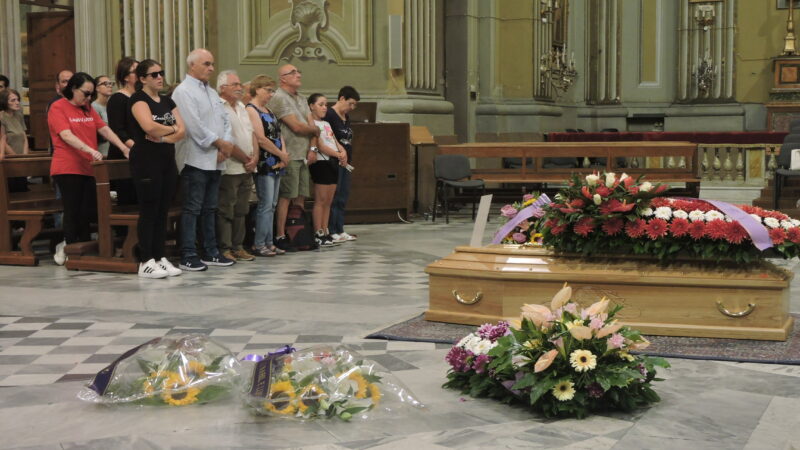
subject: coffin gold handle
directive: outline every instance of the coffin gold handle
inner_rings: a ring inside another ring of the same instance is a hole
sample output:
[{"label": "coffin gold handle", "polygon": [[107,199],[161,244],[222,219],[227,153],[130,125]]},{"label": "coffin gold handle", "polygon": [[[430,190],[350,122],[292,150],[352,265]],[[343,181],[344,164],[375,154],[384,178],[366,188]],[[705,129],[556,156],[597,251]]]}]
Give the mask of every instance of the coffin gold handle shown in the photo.
[{"label": "coffin gold handle", "polygon": [[756,306],[754,303],[748,303],[747,308],[739,312],[732,312],[723,305],[721,301],[716,301],[717,308],[720,312],[726,316],[734,318],[739,318],[744,317],[752,313]]},{"label": "coffin gold handle", "polygon": [[460,294],[455,289],[451,292],[456,301],[462,304],[467,305],[472,305],[477,303],[481,300],[483,295],[482,292],[478,291],[475,296],[471,299],[466,299],[462,298]]}]

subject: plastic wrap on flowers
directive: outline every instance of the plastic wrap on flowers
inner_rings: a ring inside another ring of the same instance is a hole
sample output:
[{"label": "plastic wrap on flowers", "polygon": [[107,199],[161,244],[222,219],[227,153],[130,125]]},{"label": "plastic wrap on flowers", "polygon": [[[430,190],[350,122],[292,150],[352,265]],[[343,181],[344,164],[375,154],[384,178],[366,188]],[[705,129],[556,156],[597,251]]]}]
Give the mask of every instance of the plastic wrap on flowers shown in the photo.
[{"label": "plastic wrap on flowers", "polygon": [[346,421],[353,419],[366,419],[376,412],[395,412],[403,409],[424,407],[411,392],[390,373],[379,366],[376,362],[368,360],[357,353],[344,347],[321,346],[297,351],[289,347],[269,355],[254,366],[246,402],[259,414],[300,419],[325,418],[336,418]]},{"label": "plastic wrap on flowers", "polygon": [[91,383],[77,395],[81,400],[104,404],[130,403],[144,405],[164,405],[179,406],[213,401],[229,393],[239,380],[239,363],[229,349],[204,335],[191,334],[187,335],[173,335],[154,339],[125,353],[95,376]]}]

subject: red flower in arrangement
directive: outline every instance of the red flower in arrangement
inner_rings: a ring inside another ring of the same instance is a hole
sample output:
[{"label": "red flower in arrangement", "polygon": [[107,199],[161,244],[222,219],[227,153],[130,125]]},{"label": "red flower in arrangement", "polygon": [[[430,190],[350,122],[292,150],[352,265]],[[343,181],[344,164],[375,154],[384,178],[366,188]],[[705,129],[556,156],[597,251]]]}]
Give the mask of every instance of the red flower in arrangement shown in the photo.
[{"label": "red flower in arrangement", "polygon": [[572,201],[567,205],[571,208],[574,208],[579,209],[584,207],[586,202],[582,199],[576,199]]},{"label": "red flower in arrangement", "polygon": [[670,233],[675,237],[680,237],[684,236],[688,233],[689,225],[689,221],[686,219],[678,218],[674,218],[669,226]]},{"label": "red flower in arrangement", "polygon": [[756,212],[756,208],[750,205],[745,205],[741,204],[743,205],[734,205],[744,211],[745,213],[750,214],[757,214]]},{"label": "red flower in arrangement", "polygon": [[747,232],[739,223],[735,222],[726,222],[728,227],[727,232],[726,238],[730,243],[735,244],[739,244],[743,242],[749,236]]},{"label": "red flower in arrangement", "polygon": [[558,225],[550,227],[550,230],[551,234],[556,236],[562,234],[567,228],[567,224],[560,224],[562,225]]},{"label": "red flower in arrangement", "polygon": [[689,236],[695,240],[702,239],[706,234],[706,226],[705,222],[699,220],[690,223],[688,227],[688,232]]},{"label": "red flower in arrangement", "polygon": [[633,186],[628,189],[628,190],[630,194],[634,195],[638,194],[639,190],[639,187],[637,186]]},{"label": "red flower in arrangement", "polygon": [[787,220],[788,216],[780,212],[776,211],[762,211],[764,212],[764,216],[762,217],[769,217],[774,218],[778,220]]},{"label": "red flower in arrangement", "polygon": [[655,240],[666,235],[667,234],[668,226],[666,220],[656,218],[649,221],[647,225],[646,232],[648,236],[651,240]]},{"label": "red flower in arrangement", "polygon": [[613,192],[608,187],[601,185],[596,189],[596,193],[600,195],[602,197],[607,197]]},{"label": "red flower in arrangement", "polygon": [[612,236],[617,234],[621,232],[624,227],[624,219],[617,217],[606,221],[602,224],[601,228],[607,235]]},{"label": "red flower in arrangement", "polygon": [[790,241],[796,244],[800,244],[800,228],[794,227],[790,228],[787,232],[787,236]]},{"label": "red flower in arrangement", "polygon": [[717,240],[726,238],[729,228],[726,221],[720,219],[716,219],[711,221],[706,224],[706,232],[707,236],[713,239]]},{"label": "red flower in arrangement", "polygon": [[635,203],[623,203],[616,199],[611,199],[600,205],[599,210],[602,215],[607,215],[616,212],[627,212],[635,207]]},{"label": "red flower in arrangement", "polygon": [[664,197],[657,197],[652,199],[650,203],[650,208],[655,209],[659,207],[668,206],[674,207],[670,202],[668,198]]},{"label": "red flower in arrangement", "polygon": [[635,180],[631,177],[627,177],[622,182],[626,189],[630,190],[629,188],[634,184],[636,180]]},{"label": "red flower in arrangement", "polygon": [[775,245],[783,244],[787,237],[786,232],[781,228],[769,229],[769,235]]},{"label": "red flower in arrangement", "polygon": [[634,221],[628,222],[625,226],[625,230],[627,235],[632,238],[636,238],[640,237],[645,233],[646,229],[646,223],[644,219],[637,219]]},{"label": "red flower in arrangement", "polygon": [[556,226],[558,222],[556,219],[554,219],[550,218],[545,221],[544,226],[546,228],[552,228]]},{"label": "red flower in arrangement", "polygon": [[669,188],[669,185],[665,184],[659,184],[653,192],[657,194],[663,192]]},{"label": "red flower in arrangement", "polygon": [[564,214],[569,214],[581,211],[579,209],[569,208],[558,208],[560,212],[561,212]]},{"label": "red flower in arrangement", "polygon": [[593,231],[595,227],[595,223],[593,218],[589,217],[582,218],[575,224],[574,228],[574,232],[582,236],[586,236]]},{"label": "red flower in arrangement", "polygon": [[590,200],[593,198],[593,197],[588,187],[589,186],[584,186],[581,188],[581,192],[584,197]]}]

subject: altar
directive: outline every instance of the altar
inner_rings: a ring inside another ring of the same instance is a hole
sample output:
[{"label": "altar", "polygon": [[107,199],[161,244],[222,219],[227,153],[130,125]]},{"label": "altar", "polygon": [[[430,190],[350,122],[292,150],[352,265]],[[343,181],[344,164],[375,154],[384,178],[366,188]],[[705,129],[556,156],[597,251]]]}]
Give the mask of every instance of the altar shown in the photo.
[{"label": "altar", "polygon": [[694,261],[679,261],[666,265],[633,255],[616,255],[586,258],[555,254],[551,250],[510,245],[491,245],[484,247],[458,246],[453,253],[430,264],[425,270],[429,275],[429,307],[425,314],[426,320],[475,325],[518,317],[522,305],[527,303],[548,304],[553,296],[566,281],[573,287],[573,297],[584,307],[604,297],[624,307],[618,315],[622,322],[646,334],[659,335],[768,340],[786,340],[793,325],[793,319],[789,314],[789,288],[793,274],[766,261],[759,261],[747,266],[726,262]]}]

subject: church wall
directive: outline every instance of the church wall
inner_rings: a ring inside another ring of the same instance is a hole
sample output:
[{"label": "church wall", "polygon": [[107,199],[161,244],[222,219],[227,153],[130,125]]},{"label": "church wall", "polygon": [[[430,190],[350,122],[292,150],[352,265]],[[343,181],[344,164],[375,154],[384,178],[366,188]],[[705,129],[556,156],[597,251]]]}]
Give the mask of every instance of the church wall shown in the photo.
[{"label": "church wall", "polygon": [[[772,87],[772,77],[771,58],[780,54],[783,50],[788,10],[775,8],[776,1],[770,1],[766,6],[758,2],[743,1],[739,3],[737,29],[736,62],[737,66],[736,77],[736,86],[737,100],[746,103],[764,103],[768,101],[769,91]],[[795,9],[795,33],[798,33],[798,15]]]}]

